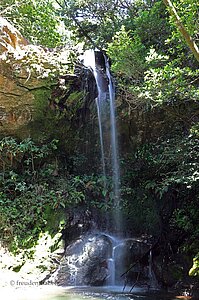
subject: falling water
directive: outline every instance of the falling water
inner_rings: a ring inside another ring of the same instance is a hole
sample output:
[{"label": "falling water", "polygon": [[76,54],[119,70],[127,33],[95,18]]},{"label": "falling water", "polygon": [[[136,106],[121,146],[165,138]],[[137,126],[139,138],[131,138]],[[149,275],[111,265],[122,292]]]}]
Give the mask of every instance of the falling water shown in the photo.
[{"label": "falling water", "polygon": [[148,273],[150,281],[151,281],[153,276],[152,275],[152,259],[153,261],[152,254],[152,250],[150,250],[149,255],[149,272]]},{"label": "falling water", "polygon": [[151,289],[155,289],[159,287],[158,284],[156,277],[153,270],[153,255],[152,250],[150,250],[149,255],[149,270],[148,274],[149,280],[149,284]]},{"label": "falling water", "polygon": [[[120,209],[120,171],[119,164],[118,145],[116,125],[115,98],[115,91],[114,86],[110,72],[110,67],[109,62],[106,56],[99,51],[87,50],[84,56],[84,64],[92,68],[96,81],[98,92],[98,97],[96,101],[97,107],[99,129],[101,149],[101,156],[102,166],[104,181],[104,186],[106,191],[106,170],[107,168],[105,158],[105,133],[106,135],[104,125],[109,119],[110,125],[110,139],[109,144],[111,148],[112,166],[113,194],[114,202],[114,227],[116,231],[121,232],[122,227],[122,223]],[[97,62],[96,58],[100,53],[105,62]],[[110,108],[110,116],[107,115],[107,105],[108,101]]]},{"label": "falling water", "polygon": [[98,118],[98,124],[99,128],[100,140],[101,156],[102,168],[104,184],[104,190],[106,191],[107,186],[106,181],[106,173],[105,158],[104,143],[103,134],[102,119],[105,101],[106,99],[106,92],[104,88],[103,87],[103,81],[100,75],[101,75],[99,70],[97,69],[95,59],[95,51],[93,50],[86,50],[84,56],[83,55],[84,61],[84,65],[91,68],[96,81],[98,93],[98,98],[97,96],[96,102]]},{"label": "falling water", "polygon": [[109,275],[107,282],[107,285],[113,286],[117,285],[121,285],[121,278],[118,278],[118,276],[116,276],[116,251],[118,254],[118,250],[123,244],[123,240],[121,240],[113,236],[106,234],[110,239],[112,243],[112,252],[110,257],[107,261],[108,265]]},{"label": "falling water", "polygon": [[115,284],[115,260],[114,258],[110,258],[107,260],[108,264],[109,276],[107,283],[110,286],[114,286]]},{"label": "falling water", "polygon": [[105,162],[105,158],[104,145],[103,138],[102,121],[102,114],[101,109],[102,111],[101,101],[101,97],[100,92],[97,99],[96,98],[97,110],[98,118],[98,122],[100,137],[101,153],[102,168],[103,172],[104,188],[105,192],[107,187],[106,180],[106,173]]},{"label": "falling water", "polygon": [[110,107],[110,112],[111,134],[111,143],[112,161],[113,177],[113,181],[114,207],[115,211],[114,213],[114,217],[116,225],[116,229],[121,232],[122,227],[122,223],[120,211],[120,173],[119,162],[118,147],[118,143],[116,125],[115,101],[115,91],[114,86],[110,72],[110,67],[109,62],[106,56],[104,56],[105,60],[106,74],[108,79],[109,85],[108,84],[109,89]]},{"label": "falling water", "polygon": [[[109,62],[106,56],[98,51],[87,50],[84,56],[84,64],[92,68],[94,76],[96,81],[98,92],[98,98],[96,99],[98,118],[99,131],[100,137],[101,153],[101,157],[104,180],[105,192],[107,187],[106,180],[106,169],[108,169],[105,158],[105,153],[107,153],[107,142],[105,150],[105,137],[107,134],[106,130],[107,128],[105,124],[108,122],[110,125],[110,129],[108,133],[110,137],[108,148],[111,148],[111,156],[113,191],[114,204],[113,211],[114,229],[117,233],[121,233],[122,225],[120,210],[120,176],[119,163],[118,146],[116,124],[115,99],[115,91],[114,86],[110,72]],[[114,245],[113,250],[112,256],[109,258],[108,263],[109,275],[110,273],[108,284],[115,285],[115,249],[116,245]],[[108,107],[110,108],[110,112],[108,114]]]}]

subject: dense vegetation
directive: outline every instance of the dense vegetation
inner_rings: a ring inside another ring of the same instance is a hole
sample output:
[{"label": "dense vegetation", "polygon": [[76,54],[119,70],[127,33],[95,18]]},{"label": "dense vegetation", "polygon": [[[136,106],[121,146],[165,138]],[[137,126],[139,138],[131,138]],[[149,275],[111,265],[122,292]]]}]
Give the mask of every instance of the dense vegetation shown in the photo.
[{"label": "dense vegetation", "polygon": [[[83,49],[96,47],[107,52],[111,60],[112,71],[116,80],[119,136],[121,141],[121,166],[122,180],[121,189],[123,210],[128,232],[132,226],[134,234],[146,233],[161,237],[162,241],[169,246],[172,253],[180,252],[196,258],[190,275],[199,275],[198,262],[198,245],[199,226],[198,197],[199,125],[198,121],[199,79],[198,63],[192,52],[179,32],[163,1],[157,0],[149,1],[81,0],[59,1],[20,1],[16,10],[16,2],[11,0],[8,7],[8,1],[1,1],[4,7],[3,14],[15,23],[29,41],[49,47],[61,46],[65,43],[76,45],[80,44]],[[9,243],[15,238],[15,242],[12,246],[27,246],[35,241],[39,233],[47,228],[49,215],[56,214],[57,210],[84,205],[89,208],[112,209],[111,186],[105,192],[98,164],[95,160],[97,149],[92,145],[97,144],[97,122],[93,131],[88,129],[92,119],[86,125],[83,121],[80,127],[74,125],[67,133],[65,143],[52,132],[50,143],[48,134],[44,145],[30,140],[17,141],[12,138],[5,138],[0,141],[1,162],[1,175],[0,179],[1,191],[0,205],[1,209],[0,229],[5,241]],[[184,27],[197,43],[199,37],[198,24],[199,5],[193,0],[173,1]],[[58,125],[66,116],[61,120],[55,119]],[[88,135],[92,136],[92,141],[88,139]],[[85,147],[85,142],[90,144]],[[74,137],[74,127],[76,132]]]}]

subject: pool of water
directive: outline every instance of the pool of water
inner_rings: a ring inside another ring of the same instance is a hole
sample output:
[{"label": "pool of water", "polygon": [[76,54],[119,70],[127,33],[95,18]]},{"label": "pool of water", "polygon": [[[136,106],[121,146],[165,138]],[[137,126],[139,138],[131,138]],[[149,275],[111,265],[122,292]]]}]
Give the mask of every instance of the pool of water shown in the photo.
[{"label": "pool of water", "polygon": [[1,289],[1,299],[27,300],[176,300],[175,296],[168,293],[163,293],[159,291],[153,290],[149,291],[142,289],[138,288],[134,288],[132,292],[128,292],[128,288],[123,293],[123,287],[68,287],[67,288],[52,286],[44,286],[40,287],[13,288],[5,288]]},{"label": "pool of water", "polygon": [[76,294],[80,295],[85,298],[85,297],[104,300],[172,300],[176,299],[175,296],[169,293],[163,293],[157,290],[153,290],[149,291],[147,289],[139,288],[134,288],[130,293],[131,287],[126,287],[124,291],[123,290],[123,286],[108,286],[106,287],[77,287],[74,289]]}]

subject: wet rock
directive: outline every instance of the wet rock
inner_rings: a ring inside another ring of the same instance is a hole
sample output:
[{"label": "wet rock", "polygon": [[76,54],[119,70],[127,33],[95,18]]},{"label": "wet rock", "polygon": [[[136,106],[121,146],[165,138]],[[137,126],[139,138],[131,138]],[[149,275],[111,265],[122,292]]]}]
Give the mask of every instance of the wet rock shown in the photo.
[{"label": "wet rock", "polygon": [[[56,281],[58,285],[90,285],[94,286],[106,284],[123,284],[126,278],[131,285],[136,280],[138,273],[140,280],[145,279],[149,281],[149,252],[151,245],[146,242],[135,239],[127,239],[121,240],[102,233],[95,234],[83,235],[69,244],[66,248],[65,255],[61,261],[59,269],[57,273]],[[121,276],[132,264],[133,267],[126,277],[121,278]]]},{"label": "wet rock", "polygon": [[110,239],[106,235],[100,234],[91,234],[83,237],[75,241],[70,245],[66,248],[66,252],[65,256],[62,260],[59,269],[57,273],[57,279],[56,281],[58,285],[102,285],[105,281],[108,275],[108,272],[106,260],[110,256],[112,245]]},{"label": "wet rock", "polygon": [[122,274],[130,268],[131,268],[129,272],[126,275],[125,281],[126,279],[129,283],[131,282],[133,283],[136,279],[139,273],[139,278],[141,279],[148,278],[148,272],[149,258],[148,260],[149,254],[150,244],[144,242],[137,239],[126,239],[121,242],[115,249],[115,253],[116,275],[116,280],[119,281]]},{"label": "wet rock", "polygon": [[85,235],[88,231],[92,229],[96,226],[92,215],[90,211],[84,208],[77,208],[79,209],[72,210],[68,212],[68,222],[62,232],[66,247],[69,246],[67,249],[67,253],[69,250],[72,254],[74,252],[72,251],[77,251],[76,243],[80,243],[81,239],[82,238],[79,239],[80,236]]}]

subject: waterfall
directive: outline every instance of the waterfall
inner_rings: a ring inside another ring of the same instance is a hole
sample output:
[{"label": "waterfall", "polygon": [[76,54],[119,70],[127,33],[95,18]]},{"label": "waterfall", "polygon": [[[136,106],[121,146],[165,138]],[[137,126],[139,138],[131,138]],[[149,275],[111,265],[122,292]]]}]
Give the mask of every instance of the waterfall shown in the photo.
[{"label": "waterfall", "polygon": [[84,55],[83,57],[84,61],[84,65],[88,67],[91,67],[96,83],[98,92],[98,96],[96,100],[97,111],[98,119],[99,132],[100,138],[101,158],[102,169],[104,184],[104,190],[106,191],[107,186],[106,181],[107,176],[106,175],[105,153],[104,146],[104,140],[103,123],[105,107],[107,94],[106,91],[106,84],[104,83],[103,76],[100,69],[96,67],[95,55],[95,51],[93,50],[87,50]]},{"label": "waterfall", "polygon": [[97,99],[96,98],[97,111],[98,117],[98,121],[100,137],[101,154],[102,168],[103,173],[104,187],[105,192],[107,188],[106,180],[106,176],[105,159],[104,147],[103,138],[102,123],[101,116],[100,97],[99,95]]},{"label": "waterfall", "polygon": [[111,257],[107,260],[108,266],[109,276],[107,281],[107,285],[111,286],[115,286],[116,284],[116,249],[121,243],[122,242],[118,239],[110,235],[107,235],[110,239],[112,243],[112,250]]},{"label": "waterfall", "polygon": [[107,285],[112,286],[116,285],[115,284],[115,259],[113,258],[109,258],[107,262],[108,262],[108,265],[109,277],[107,281]]},{"label": "waterfall", "polygon": [[[100,141],[101,151],[101,159],[104,182],[104,186],[105,192],[107,189],[107,177],[108,171],[112,173],[113,197],[113,215],[114,229],[117,233],[121,233],[122,225],[120,210],[120,177],[119,162],[118,147],[116,123],[115,100],[115,90],[112,78],[110,71],[110,67],[109,62],[107,58],[103,53],[99,51],[87,50],[84,55],[84,65],[91,68],[96,81],[97,88],[98,92],[98,96],[96,100],[97,111]],[[116,281],[115,258],[115,250],[119,243],[112,239],[113,244],[112,253],[111,257],[107,260],[108,266],[109,276],[107,282],[108,285],[115,285]],[[108,164],[109,150],[111,154],[111,169]]]},{"label": "waterfall", "polygon": [[150,288],[153,289],[159,288],[159,286],[155,275],[153,269],[153,255],[152,250],[150,250],[149,255],[149,269],[148,273],[149,281]]},{"label": "waterfall", "polygon": [[[122,227],[122,223],[120,211],[120,175],[119,160],[118,147],[117,132],[116,123],[115,100],[115,90],[112,78],[110,71],[110,67],[109,62],[107,58],[103,53],[99,51],[87,50],[84,56],[84,65],[91,67],[95,78],[98,91],[98,98],[96,99],[98,119],[99,133],[100,137],[102,169],[103,173],[105,192],[106,190],[106,180],[108,169],[107,162],[106,164],[105,152],[109,157],[107,148],[111,149],[111,166],[113,190],[113,199],[114,197],[113,205],[114,215],[113,213],[114,224],[114,228],[117,232],[121,232]],[[107,135],[110,136],[109,142],[105,141]],[[106,125],[108,122],[110,129]]]},{"label": "waterfall", "polygon": [[110,66],[108,60],[106,56],[104,56],[105,60],[106,73],[108,80],[109,93],[110,103],[110,113],[111,133],[111,142],[112,162],[113,176],[114,196],[114,207],[119,210],[120,202],[120,180],[119,163],[118,148],[118,144],[116,131],[116,124],[115,103],[115,91],[114,86],[110,72]]},{"label": "waterfall", "polygon": [[120,233],[122,230],[122,219],[120,209],[120,172],[119,163],[118,144],[117,129],[116,122],[115,101],[115,90],[112,78],[110,71],[110,67],[109,62],[106,56],[104,54],[106,73],[108,80],[109,95],[110,103],[110,114],[111,136],[111,142],[112,164],[112,172],[113,184],[114,206],[114,212],[113,216],[115,224],[115,229]]}]

